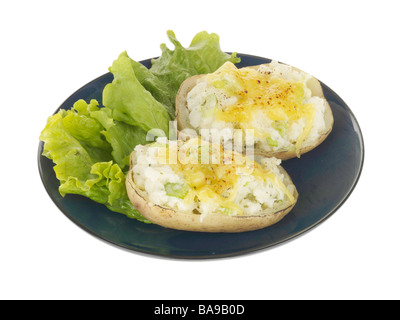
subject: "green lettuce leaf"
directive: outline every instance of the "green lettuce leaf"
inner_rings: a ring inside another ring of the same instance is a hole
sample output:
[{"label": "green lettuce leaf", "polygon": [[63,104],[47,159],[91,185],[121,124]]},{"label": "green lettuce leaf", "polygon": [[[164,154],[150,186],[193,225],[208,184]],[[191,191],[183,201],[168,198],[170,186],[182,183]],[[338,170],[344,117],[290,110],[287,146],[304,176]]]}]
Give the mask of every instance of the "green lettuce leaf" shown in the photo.
[{"label": "green lettuce leaf", "polygon": [[49,118],[40,136],[40,140],[44,142],[43,155],[55,162],[54,170],[60,183],[59,191],[62,196],[69,194],[79,194],[105,205],[112,211],[122,213],[131,218],[150,223],[133,206],[127,196],[125,185],[125,176],[129,163],[129,155],[137,144],[148,144],[147,133],[153,129],[160,129],[168,136],[169,122],[175,115],[175,96],[182,82],[190,76],[213,72],[228,60],[237,64],[240,60],[235,53],[231,55],[221,52],[218,35],[201,32],[196,35],[187,49],[182,46],[171,30],[166,33],[176,49],[170,51],[165,44],[161,45],[162,53],[160,58],[153,60],[150,69],[131,59],[126,52],[121,53],[109,69],[114,77],[113,81],[105,86],[103,93],[103,106],[99,107],[97,100],[92,100],[88,103],[79,99],[70,110],[61,110]]},{"label": "green lettuce leaf", "polygon": [[131,64],[135,74],[138,80],[145,89],[150,92],[155,99],[164,105],[172,120],[175,118],[175,96],[169,87],[168,83],[164,82],[155,75],[146,67],[140,63],[133,60],[131,60]]},{"label": "green lettuce leaf", "polygon": [[146,131],[154,129],[160,129],[166,134],[168,134],[169,122],[171,119],[165,107],[152,96],[150,92],[145,89],[137,79],[130,59],[125,51],[113,63],[110,70],[114,77],[112,83],[106,85],[103,91],[103,102],[104,106],[109,107],[112,111],[112,119],[119,121],[124,122],[130,125],[137,126]]},{"label": "green lettuce leaf", "polygon": [[112,160],[111,149],[110,145],[103,136],[101,132],[103,128],[97,120],[90,118],[89,113],[92,110],[98,110],[97,101],[93,100],[88,104],[82,100],[78,100],[74,105],[72,109],[67,111],[62,109],[54,115],[48,118],[47,123],[40,136],[40,140],[44,142],[44,147],[43,154],[55,163],[54,169],[58,179],[62,182],[66,181],[69,176],[74,176],[80,179],[86,178],[92,165],[99,161],[108,161]]},{"label": "green lettuce leaf", "polygon": [[98,121],[90,116],[90,112],[93,112],[99,110],[97,101],[92,99],[88,105],[84,100],[78,100],[74,105],[72,109],[66,112],[63,116],[62,123],[66,131],[82,145],[91,158],[97,161],[102,161],[111,160],[111,154],[112,148],[103,135],[102,136],[103,126]]},{"label": "green lettuce leaf", "polygon": [[112,110],[106,107],[99,109],[90,113],[92,117],[98,120],[103,126],[105,130],[101,131],[107,141],[112,146],[112,151],[111,153],[115,162],[123,169],[129,167],[129,156],[137,144],[146,144],[146,131],[136,126],[132,126],[120,121],[115,121],[112,117]]},{"label": "green lettuce leaf", "polygon": [[190,45],[186,50],[177,39],[173,31],[169,30],[167,33],[168,38],[175,47],[175,50],[169,50],[166,44],[161,44],[162,55],[157,59],[153,59],[150,71],[153,74],[161,81],[169,86],[171,95],[174,100],[182,82],[191,76],[201,74],[211,73],[217,70],[223,64],[227,61],[234,63],[239,63],[240,59],[234,53],[230,55],[222,51],[220,47],[219,36],[214,33],[209,34],[207,31],[199,32],[192,40]]},{"label": "green lettuce leaf", "polygon": [[79,194],[105,205],[113,211],[122,213],[129,217],[148,222],[132,205],[126,193],[125,180],[125,174],[120,166],[113,161],[112,153],[113,149],[104,136],[104,127],[97,119],[92,117],[93,113],[100,112],[97,101],[93,100],[88,104],[82,100],[78,100],[70,111],[61,110],[53,116],[49,117],[47,123],[40,136],[40,140],[44,142],[43,154],[55,163],[54,170],[57,178],[60,182],[59,192],[63,197],[67,194]]},{"label": "green lettuce leaf", "polygon": [[151,223],[140,214],[132,204],[129,199],[126,191],[125,182],[125,174],[118,165],[111,161],[109,162],[98,162],[91,166],[90,172],[86,178],[86,180],[80,180],[76,177],[72,176],[68,177],[67,181],[61,184],[59,190],[62,195],[68,194],[78,194],[84,196],[104,205],[111,211],[123,214],[130,218],[138,220],[147,223]]}]

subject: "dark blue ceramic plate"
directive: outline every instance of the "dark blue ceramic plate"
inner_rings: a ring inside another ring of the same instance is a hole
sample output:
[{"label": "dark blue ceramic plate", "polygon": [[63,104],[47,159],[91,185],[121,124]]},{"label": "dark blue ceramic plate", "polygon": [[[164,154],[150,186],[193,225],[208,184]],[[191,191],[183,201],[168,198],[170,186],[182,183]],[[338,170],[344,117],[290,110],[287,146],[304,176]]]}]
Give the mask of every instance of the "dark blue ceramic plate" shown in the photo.
[{"label": "dark blue ceramic plate", "polygon": [[[347,200],[357,183],[363,167],[364,151],[362,134],[356,119],[344,101],[326,85],[322,84],[325,96],[331,107],[335,121],[332,132],[319,147],[301,157],[283,162],[283,167],[288,171],[299,192],[299,200],[292,212],[277,224],[261,230],[236,234],[208,233],[199,233],[173,230],[154,225],[145,224],[128,218],[123,215],[109,211],[106,207],[81,196],[68,195],[63,198],[58,191],[59,183],[53,170],[53,162],[42,156],[43,142],[39,143],[38,158],[39,170],[44,186],[52,200],[65,215],[83,229],[95,236],[119,247],[138,252],[159,256],[190,259],[210,258],[234,256],[272,247],[293,239],[315,227],[332,215]],[[59,108],[70,109],[75,101],[82,99],[88,101],[93,98],[101,102],[103,87],[113,79],[112,74],[107,73],[89,83],[70,96]],[[239,67],[271,62],[269,59],[243,54],[239,54],[242,60]],[[147,67],[151,67],[151,59],[141,62]]]}]

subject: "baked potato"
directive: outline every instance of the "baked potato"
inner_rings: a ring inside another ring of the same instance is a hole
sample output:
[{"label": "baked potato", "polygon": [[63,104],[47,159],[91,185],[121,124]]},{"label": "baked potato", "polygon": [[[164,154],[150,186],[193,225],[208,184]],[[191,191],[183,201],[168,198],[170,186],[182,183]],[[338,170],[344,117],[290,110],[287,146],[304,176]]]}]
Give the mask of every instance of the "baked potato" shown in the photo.
[{"label": "baked potato", "polygon": [[296,68],[272,60],[271,63],[248,67],[238,69],[233,63],[227,62],[212,74],[198,75],[189,78],[182,83],[176,98],[176,123],[178,133],[183,140],[196,134],[209,141],[220,141],[225,145],[232,145],[236,151],[243,152],[247,149],[252,151],[256,155],[278,158],[284,160],[297,157],[313,149],[323,142],[332,130],[334,120],[330,106],[324,96],[320,82],[310,75]]},{"label": "baked potato", "polygon": [[169,141],[164,138],[160,138],[152,144],[136,146],[130,157],[130,167],[126,179],[126,186],[129,199],[138,211],[146,218],[156,224],[169,228],[181,230],[203,232],[229,232],[234,233],[260,229],[275,224],[286,216],[296,204],[298,197],[297,190],[288,174],[280,165],[281,160],[274,158],[258,157],[256,162],[252,157],[233,151],[224,150],[220,144],[213,144],[197,138],[193,138],[186,141]]}]

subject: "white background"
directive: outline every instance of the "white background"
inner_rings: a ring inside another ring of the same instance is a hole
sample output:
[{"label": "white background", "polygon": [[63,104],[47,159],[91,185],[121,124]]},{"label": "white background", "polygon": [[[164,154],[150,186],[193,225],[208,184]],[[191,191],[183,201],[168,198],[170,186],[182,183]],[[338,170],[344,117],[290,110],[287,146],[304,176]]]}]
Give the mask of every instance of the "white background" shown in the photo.
[{"label": "white background", "polygon": [[[400,298],[400,259],[399,254],[400,232],[398,157],[400,64],[398,1],[338,1],[251,1],[175,1],[2,1],[0,5],[1,121],[0,298],[5,299],[394,299]],[[283,61],[313,74],[340,95],[353,111],[359,122],[365,139],[366,153],[363,174],[353,194],[333,217],[304,236],[276,248],[233,258],[199,261],[165,259],[129,252],[107,244],[83,231],[63,215],[50,200],[40,180],[37,165],[38,138],[47,118],[73,92],[91,80],[105,73],[118,54],[125,50],[137,61],[159,55],[159,44],[168,41],[166,33],[171,28],[184,46],[188,46],[193,36],[203,30],[219,34],[222,49],[262,56]]]}]

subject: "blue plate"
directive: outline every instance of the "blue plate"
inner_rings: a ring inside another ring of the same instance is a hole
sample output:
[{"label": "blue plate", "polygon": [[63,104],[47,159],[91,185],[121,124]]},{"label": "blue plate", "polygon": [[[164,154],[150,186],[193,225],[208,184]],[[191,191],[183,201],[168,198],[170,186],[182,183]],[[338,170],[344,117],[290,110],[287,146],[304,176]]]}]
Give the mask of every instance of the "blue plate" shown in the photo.
[{"label": "blue plate", "polygon": [[[38,157],[39,172],[46,190],[51,198],[60,210],[77,225],[91,234],[116,246],[137,252],[166,257],[191,259],[210,258],[234,256],[272,247],[293,239],[315,227],[334,214],[350,195],[357,183],[362,170],[364,157],[364,145],[361,131],[356,119],[344,101],[326,85],[322,83],[325,96],[331,107],[335,121],[332,132],[320,146],[298,159],[292,159],[282,162],[283,166],[290,175],[299,192],[299,200],[292,212],[277,224],[261,230],[234,234],[214,233],[200,233],[174,230],[133,220],[121,214],[109,211],[105,206],[78,195],[67,195],[63,198],[58,192],[59,182],[56,178],[52,161],[42,156],[43,142],[39,142]],[[68,109],[79,99],[97,99],[101,105],[103,87],[114,79],[111,73],[107,73],[84,86],[69,97],[59,108]],[[268,63],[269,59],[239,53],[242,60],[238,67]],[[140,62],[147,67],[151,67],[151,59]]]}]

